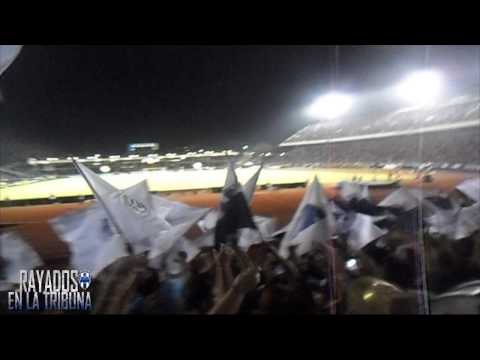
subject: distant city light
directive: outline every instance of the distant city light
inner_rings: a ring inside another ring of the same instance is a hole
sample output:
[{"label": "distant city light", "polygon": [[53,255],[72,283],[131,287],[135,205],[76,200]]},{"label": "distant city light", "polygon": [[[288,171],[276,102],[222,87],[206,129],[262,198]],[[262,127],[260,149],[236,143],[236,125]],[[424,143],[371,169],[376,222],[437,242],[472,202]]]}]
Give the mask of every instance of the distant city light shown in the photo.
[{"label": "distant city light", "polygon": [[441,93],[443,86],[443,79],[441,75],[434,71],[419,71],[411,74],[400,83],[395,89],[397,96],[414,105],[423,106],[433,105],[436,101]]},{"label": "distant city light", "polygon": [[353,102],[353,100],[351,96],[345,94],[335,93],[331,93],[320,97],[311,105],[306,109],[306,114],[310,117],[320,119],[333,119],[341,116],[347,113],[351,109]]}]

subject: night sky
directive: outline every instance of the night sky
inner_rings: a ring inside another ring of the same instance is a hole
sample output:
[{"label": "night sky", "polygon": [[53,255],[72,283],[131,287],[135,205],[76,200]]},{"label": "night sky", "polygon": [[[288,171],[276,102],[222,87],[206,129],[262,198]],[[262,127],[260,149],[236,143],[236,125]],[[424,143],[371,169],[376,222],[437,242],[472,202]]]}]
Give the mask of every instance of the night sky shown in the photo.
[{"label": "night sky", "polygon": [[[396,83],[409,71],[421,68],[425,63],[425,46],[339,46],[337,67],[335,72],[335,50],[333,46],[32,46],[26,45],[16,60],[0,79],[0,140],[2,144],[0,161],[4,164],[33,156],[37,157],[99,154],[119,154],[125,152],[128,142],[159,142],[163,152],[185,146],[204,147],[239,147],[244,144],[268,143],[277,144],[308,123],[300,111],[317,96],[333,88],[355,94],[377,92]],[[475,84],[478,65],[477,46],[431,46],[429,64],[446,72],[452,88]]]}]

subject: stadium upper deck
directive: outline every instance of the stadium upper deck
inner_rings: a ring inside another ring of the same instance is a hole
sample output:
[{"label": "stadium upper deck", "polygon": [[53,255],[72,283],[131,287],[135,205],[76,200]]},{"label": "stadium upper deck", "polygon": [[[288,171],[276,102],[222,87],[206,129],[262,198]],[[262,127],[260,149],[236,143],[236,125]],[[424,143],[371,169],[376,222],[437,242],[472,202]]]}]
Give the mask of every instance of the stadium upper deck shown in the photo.
[{"label": "stadium upper deck", "polygon": [[414,108],[403,109],[379,118],[366,117],[362,118],[348,117],[332,121],[320,122],[307,126],[291,136],[281,143],[281,147],[352,141],[410,135],[416,134],[476,127],[480,127],[480,99],[472,96],[464,96],[435,107],[422,109]]}]

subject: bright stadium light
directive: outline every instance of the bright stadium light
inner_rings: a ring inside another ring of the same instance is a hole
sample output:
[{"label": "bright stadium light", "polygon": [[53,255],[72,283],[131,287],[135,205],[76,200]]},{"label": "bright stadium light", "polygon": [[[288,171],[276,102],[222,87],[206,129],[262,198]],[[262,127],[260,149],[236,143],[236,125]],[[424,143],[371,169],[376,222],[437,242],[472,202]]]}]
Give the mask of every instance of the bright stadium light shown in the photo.
[{"label": "bright stadium light", "polygon": [[311,117],[315,118],[324,119],[333,119],[341,116],[345,114],[350,110],[353,103],[353,100],[351,96],[345,94],[335,93],[331,93],[320,97],[311,105],[306,109],[306,114]]},{"label": "bright stadium light", "polygon": [[410,75],[401,82],[396,88],[396,93],[399,97],[412,104],[423,106],[433,105],[441,93],[443,85],[443,79],[441,75],[434,71],[419,71],[421,72],[416,72]]},{"label": "bright stadium light", "polygon": [[103,173],[107,173],[111,171],[111,168],[107,165],[104,165],[100,166],[99,170]]}]

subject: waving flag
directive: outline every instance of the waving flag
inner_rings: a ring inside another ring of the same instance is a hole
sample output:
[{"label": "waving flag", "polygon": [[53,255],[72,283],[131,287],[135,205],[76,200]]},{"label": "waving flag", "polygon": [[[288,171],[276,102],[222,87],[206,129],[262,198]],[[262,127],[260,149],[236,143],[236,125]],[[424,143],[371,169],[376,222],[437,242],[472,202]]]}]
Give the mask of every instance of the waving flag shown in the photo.
[{"label": "waving flag", "polygon": [[0,268],[0,275],[7,283],[19,283],[19,270],[32,270],[39,266],[43,265],[41,258],[22,236],[17,231],[8,231],[0,235],[0,259],[3,263]]},{"label": "waving flag", "polygon": [[429,226],[428,233],[442,235],[453,240],[459,240],[468,237],[480,229],[480,203],[476,203],[473,205],[451,210],[443,210],[439,209],[435,214],[425,219],[426,222]]},{"label": "waving flag", "polygon": [[469,179],[464,181],[458,185],[457,184],[456,189],[462,193],[475,202],[480,202],[480,177],[476,177],[476,178]]},{"label": "waving flag", "polygon": [[263,163],[262,163],[258,170],[255,173],[247,182],[243,187],[245,196],[246,199],[248,204],[251,204],[256,188],[259,177],[263,167]]},{"label": "waving flag", "polygon": [[117,190],[111,185],[85,166],[74,161],[74,163],[91,188],[100,204],[102,205],[108,217],[115,229],[122,238],[133,247],[133,252],[136,254],[141,253],[150,249],[152,245],[152,239],[159,231],[171,227],[165,220],[158,216],[155,210],[153,202],[153,197],[150,193],[148,187],[147,182],[143,181],[124,190]]},{"label": "waving flag", "polygon": [[69,246],[71,253],[71,258],[70,262],[73,268],[92,273],[94,275],[103,268],[114,262],[119,257],[127,255],[124,243],[115,233],[109,219],[101,205],[97,203],[94,203],[87,208],[60,216],[49,221],[50,224],[59,237],[65,241]]},{"label": "waving flag", "polygon": [[315,246],[330,239],[334,229],[333,224],[334,221],[323,190],[316,176],[313,182],[309,185],[302,200],[289,225],[280,247],[280,255],[287,258],[289,254],[288,249],[291,246],[297,246],[296,251],[299,256],[309,252]]},{"label": "waving flag", "polygon": [[395,208],[407,211],[413,210],[414,208],[418,207],[419,203],[416,197],[404,187],[401,187],[388,195],[388,196],[379,203],[379,207]]},{"label": "waving flag", "polygon": [[369,192],[368,185],[353,182],[343,181],[339,183],[340,189],[340,193],[341,197],[347,201],[349,201],[353,199],[362,200],[362,199],[369,200]]},{"label": "waving flag", "polygon": [[215,244],[218,245],[224,243],[233,242],[242,247],[247,248],[251,245],[262,241],[262,238],[253,219],[243,188],[238,182],[236,174],[232,163],[230,163],[228,168],[227,175],[222,195],[220,206],[217,212],[218,218],[215,228]]},{"label": "waving flag", "polygon": [[[181,249],[187,253],[188,260],[194,257],[199,251],[198,248],[194,242],[184,237],[185,233],[189,230],[206,214],[209,209],[203,209],[197,212],[188,219],[188,221],[178,224],[166,230],[160,231],[153,239],[151,250],[148,255],[149,261],[151,266],[158,268],[160,267],[165,256],[169,254],[172,249]],[[181,245],[176,243],[181,240]]]},{"label": "waving flag", "polygon": [[105,196],[110,193],[111,193],[119,190],[106,181],[100,176],[81,163],[74,161],[73,162],[77,169],[87,182],[89,186],[97,197],[100,196]]},{"label": "waving flag", "polygon": [[158,195],[153,195],[152,197],[153,205],[156,215],[168,222],[169,224],[174,225],[180,224],[188,221],[191,217],[195,217],[195,214],[202,213],[206,210],[212,210],[207,208],[203,208],[193,207],[180,202],[170,200],[165,198]]},{"label": "waving flag", "polygon": [[154,210],[152,200],[152,196],[149,192],[146,180],[122,191],[118,191],[107,194],[103,199],[103,204],[121,229],[121,233],[133,247],[134,253],[136,254],[149,250],[152,244],[152,239],[160,230],[168,228],[170,225],[164,220],[158,217]]},{"label": "waving flag", "polygon": [[0,45],[0,76],[2,75],[4,71],[8,68],[17,57],[22,49],[22,45]]},{"label": "waving flag", "polygon": [[477,203],[472,206],[461,208],[458,218],[454,239],[458,240],[469,236],[480,229],[480,203]]},{"label": "waving flag", "polygon": [[350,248],[357,251],[368,245],[370,243],[385,235],[388,231],[382,229],[375,225],[375,217],[357,213],[350,227],[350,231],[348,237],[347,242]]}]

